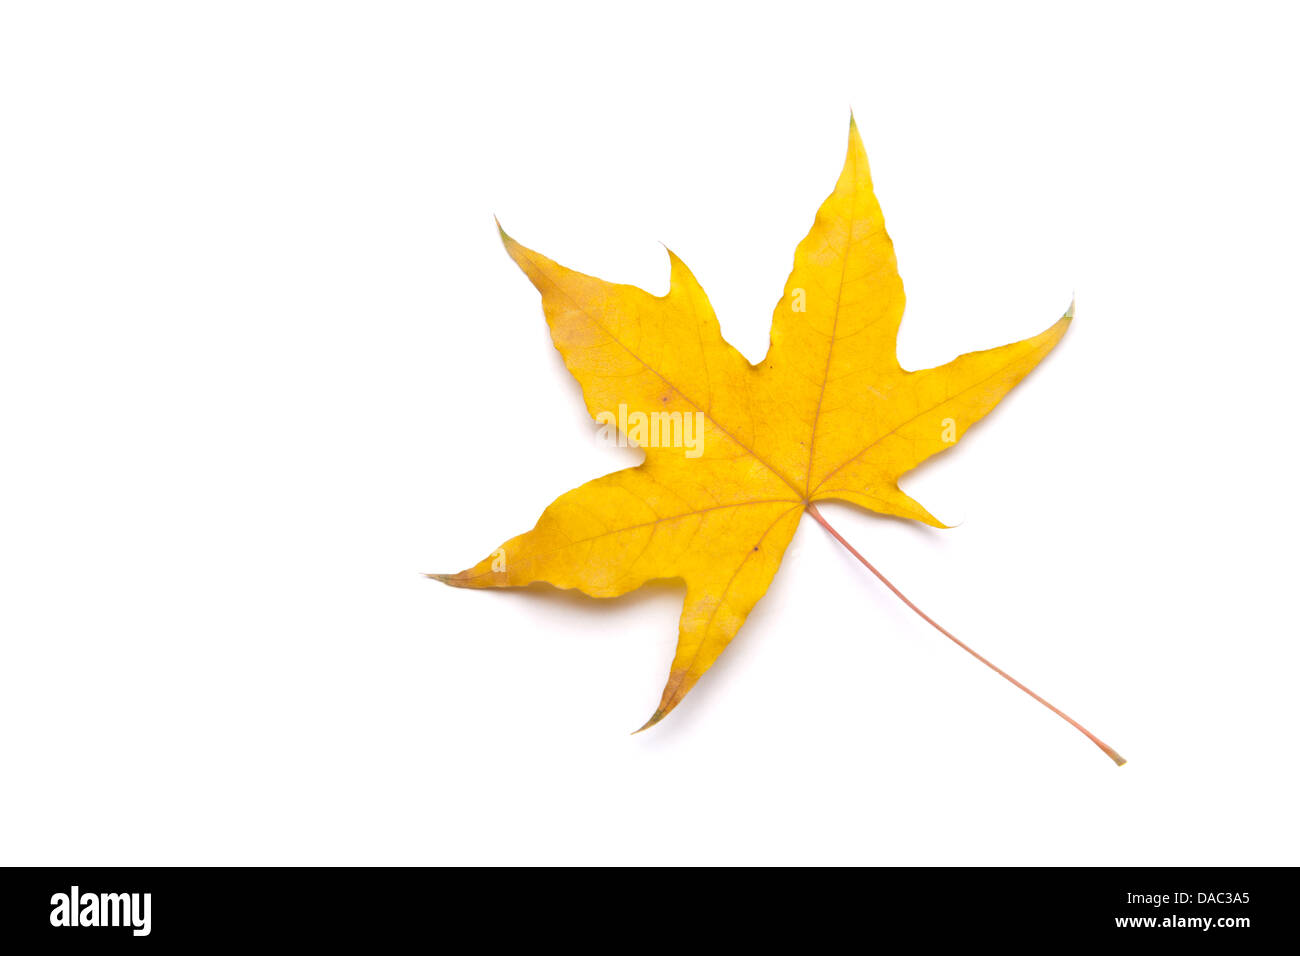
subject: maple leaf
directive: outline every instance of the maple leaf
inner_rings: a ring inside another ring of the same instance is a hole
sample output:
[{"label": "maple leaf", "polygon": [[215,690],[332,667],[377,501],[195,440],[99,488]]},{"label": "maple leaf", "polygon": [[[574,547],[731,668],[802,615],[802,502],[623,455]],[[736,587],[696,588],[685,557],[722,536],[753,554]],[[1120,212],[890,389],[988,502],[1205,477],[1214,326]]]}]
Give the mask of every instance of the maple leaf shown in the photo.
[{"label": "maple leaf", "polygon": [[[680,702],[728,645],[769,585],[805,510],[846,544],[815,508],[818,501],[842,500],[872,511],[945,527],[898,487],[898,477],[953,444],[1051,351],[1071,323],[1072,309],[1042,334],[1007,346],[966,354],[941,367],[907,372],[897,361],[895,348],[905,295],[856,124],[851,118],[847,156],[839,179],[795,253],[794,266],[773,316],[769,354],[754,365],[724,339],[709,300],[689,269],[670,249],[670,289],[664,297],[573,271],[501,234],[507,251],[539,291],[555,347],[581,386],[588,412],[643,444],[645,463],[588,482],[553,501],[532,530],[512,538],[476,565],[457,574],[430,576],[460,588],[519,587],[541,582],[604,599],[619,596],[657,579],[681,579],[686,587],[676,654],[658,707],[642,729],[657,723]],[[667,425],[700,423],[692,455],[677,441],[650,441],[629,426],[627,408]]]}]

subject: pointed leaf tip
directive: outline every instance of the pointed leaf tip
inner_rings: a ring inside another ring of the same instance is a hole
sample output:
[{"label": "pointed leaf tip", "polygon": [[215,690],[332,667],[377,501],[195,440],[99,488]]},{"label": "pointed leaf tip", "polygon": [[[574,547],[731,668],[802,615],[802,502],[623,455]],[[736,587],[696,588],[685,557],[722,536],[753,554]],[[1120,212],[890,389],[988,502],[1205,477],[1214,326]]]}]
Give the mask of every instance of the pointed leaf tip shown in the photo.
[{"label": "pointed leaf tip", "polygon": [[636,730],[632,732],[632,736],[638,734],[652,727],[663,719],[667,712],[662,708],[656,710],[646,723]]}]

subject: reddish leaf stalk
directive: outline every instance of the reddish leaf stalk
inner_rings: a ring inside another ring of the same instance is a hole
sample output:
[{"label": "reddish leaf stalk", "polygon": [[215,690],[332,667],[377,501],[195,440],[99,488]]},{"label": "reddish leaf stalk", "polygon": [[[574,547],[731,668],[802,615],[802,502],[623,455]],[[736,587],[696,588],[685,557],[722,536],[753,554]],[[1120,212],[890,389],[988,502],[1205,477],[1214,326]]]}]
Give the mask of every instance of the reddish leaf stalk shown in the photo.
[{"label": "reddish leaf stalk", "polygon": [[914,612],[959,647],[1073,726],[1091,741],[1119,766],[1125,765],[1126,759],[1071,717],[985,658],[941,626],[913,603],[826,521],[816,506],[810,502],[807,506],[808,513],[834,538]]}]

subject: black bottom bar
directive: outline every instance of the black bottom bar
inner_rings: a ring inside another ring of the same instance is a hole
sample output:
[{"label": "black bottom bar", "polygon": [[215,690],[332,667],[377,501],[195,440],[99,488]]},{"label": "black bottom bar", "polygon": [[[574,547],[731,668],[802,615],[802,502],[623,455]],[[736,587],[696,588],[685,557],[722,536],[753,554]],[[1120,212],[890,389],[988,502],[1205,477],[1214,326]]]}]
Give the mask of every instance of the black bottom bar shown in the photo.
[{"label": "black bottom bar", "polygon": [[161,869],[12,869],[3,870],[4,892],[0,896],[0,940],[101,946],[276,941],[378,946],[412,940],[498,946],[515,936],[530,946],[565,946],[578,941],[612,950],[662,939],[731,948],[758,935],[776,949],[791,930],[803,941],[798,950],[833,945],[836,938],[869,947],[894,939],[971,944],[1080,942],[1130,940],[1137,944],[1210,945],[1235,949],[1295,938],[1294,869],[1061,869],[665,870],[586,871],[390,869],[165,868]]}]

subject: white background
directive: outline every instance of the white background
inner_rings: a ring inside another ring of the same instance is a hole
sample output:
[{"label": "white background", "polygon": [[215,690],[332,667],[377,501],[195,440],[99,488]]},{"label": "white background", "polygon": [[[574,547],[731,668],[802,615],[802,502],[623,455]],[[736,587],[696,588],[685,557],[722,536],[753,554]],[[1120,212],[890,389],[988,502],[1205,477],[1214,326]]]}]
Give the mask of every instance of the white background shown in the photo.
[{"label": "white background", "polygon": [[[1284,4],[871,5],[113,4],[13,3],[0,14],[0,372],[2,649],[0,669],[0,861],[17,864],[400,863],[1296,864],[1297,856],[1295,405],[1297,216],[1296,25]],[[1131,761],[1118,770],[1079,734],[928,629],[806,518],[773,586],[722,660],[663,725],[632,737],[657,703],[675,641],[680,592],[669,586],[605,603],[554,593],[457,592],[419,575],[472,565],[570,487],[639,459],[602,446],[548,337],[536,293],[499,246],[493,214],[521,241],[583,271],[664,291],[667,243],[695,270],[735,345],[758,359],[795,249],[843,162],[849,109],[857,115],[910,298],[898,354],[912,369],[1039,332],[1077,295],[1079,317],[1059,349],[960,446],[905,478],[904,488],[957,529],[941,532],[832,505],[824,510],[844,534],[936,619],[1108,740]]]}]

